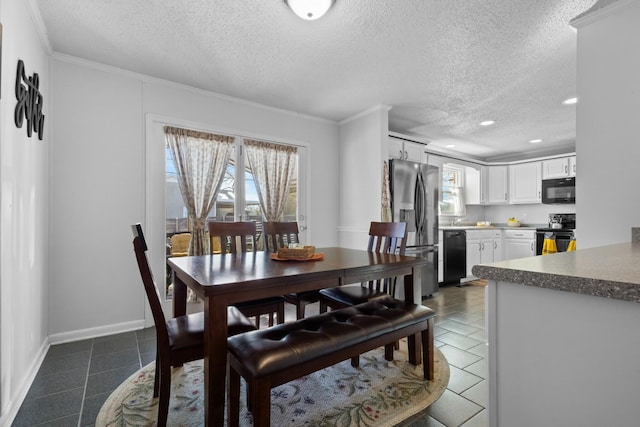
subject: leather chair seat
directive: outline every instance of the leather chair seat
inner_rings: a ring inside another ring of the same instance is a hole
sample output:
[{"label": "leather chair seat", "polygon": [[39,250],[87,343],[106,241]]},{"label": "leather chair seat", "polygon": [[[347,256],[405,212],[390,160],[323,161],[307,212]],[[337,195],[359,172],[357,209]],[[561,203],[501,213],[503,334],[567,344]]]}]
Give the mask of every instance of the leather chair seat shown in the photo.
[{"label": "leather chair seat", "polygon": [[[204,347],[204,313],[200,312],[184,316],[170,319],[166,322],[168,331],[170,347],[174,351],[196,347]],[[228,335],[231,336],[256,329],[253,323],[243,316],[237,308],[230,306],[228,309]]]}]

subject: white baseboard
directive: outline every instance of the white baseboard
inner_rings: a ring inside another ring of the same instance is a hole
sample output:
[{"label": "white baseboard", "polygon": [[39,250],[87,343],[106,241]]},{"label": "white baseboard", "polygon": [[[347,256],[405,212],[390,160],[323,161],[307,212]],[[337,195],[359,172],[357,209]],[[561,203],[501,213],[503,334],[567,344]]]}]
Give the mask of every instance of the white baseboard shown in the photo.
[{"label": "white baseboard", "polygon": [[137,320],[134,321],[85,329],[50,335],[49,339],[50,345],[76,341],[110,335],[142,329],[146,326],[144,320]]},{"label": "white baseboard", "polygon": [[13,422],[41,366],[50,346],[49,338],[45,338],[32,365],[31,366],[27,375],[17,391],[11,398],[6,407],[6,411],[0,417],[0,426],[10,426]]}]

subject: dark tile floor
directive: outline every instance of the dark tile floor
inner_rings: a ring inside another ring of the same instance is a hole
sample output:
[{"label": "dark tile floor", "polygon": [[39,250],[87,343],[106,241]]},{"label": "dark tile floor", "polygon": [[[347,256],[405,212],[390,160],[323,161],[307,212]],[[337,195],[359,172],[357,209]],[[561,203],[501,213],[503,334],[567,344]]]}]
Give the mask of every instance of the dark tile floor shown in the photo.
[{"label": "dark tile floor", "polygon": [[18,427],[53,426],[58,427],[93,426],[97,415],[104,401],[119,384],[143,366],[155,360],[155,330],[151,328],[138,331],[69,343],[51,346],[35,379],[12,425]]},{"label": "dark tile floor", "polygon": [[[117,386],[134,372],[155,359],[155,330],[151,328],[143,330],[76,342],[51,346],[31,388],[12,426],[29,427],[43,426],[60,427],[93,426],[97,415],[104,401]],[[451,374],[448,388],[440,399],[423,412],[402,423],[402,427],[432,427],[448,426],[478,427],[486,425],[486,386],[484,302],[485,288],[481,286],[443,287],[431,298],[424,302],[438,313],[435,332],[436,345],[449,361]],[[287,308],[286,320],[296,318],[292,306]],[[307,308],[309,315],[317,312],[317,308],[312,305]]]}]

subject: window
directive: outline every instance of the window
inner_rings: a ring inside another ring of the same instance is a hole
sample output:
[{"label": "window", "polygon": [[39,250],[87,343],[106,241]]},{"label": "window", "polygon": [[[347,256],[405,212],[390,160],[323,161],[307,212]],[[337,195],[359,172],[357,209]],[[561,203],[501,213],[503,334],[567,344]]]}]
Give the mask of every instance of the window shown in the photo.
[{"label": "window", "polygon": [[455,216],[464,215],[466,212],[466,207],[464,199],[464,190],[463,186],[464,178],[464,172],[462,169],[446,164],[443,165],[442,182],[442,200],[439,206],[441,215],[451,215]]},{"label": "window", "polygon": [[[260,203],[253,174],[246,156],[245,141],[243,137],[235,136],[235,145],[213,208],[209,214],[208,219],[218,221],[255,221],[258,231],[258,238],[260,238],[262,223],[266,218]],[[165,216],[167,248],[171,248],[171,237],[176,234],[187,233],[191,231],[186,208],[180,190],[171,150],[165,141],[165,168],[166,172],[165,195]],[[300,240],[304,241],[303,233],[304,227],[299,219],[305,218],[298,206],[304,206],[302,194],[298,192],[298,188],[304,188],[300,184],[301,169],[300,165],[304,164],[305,147],[297,147],[295,166],[284,211],[283,221],[298,221],[301,228]],[[171,298],[171,278],[168,273],[167,280],[167,297]],[[259,240],[259,249],[263,241]]]},{"label": "window", "polygon": [[[255,182],[245,155],[241,156],[238,160],[236,153],[244,153],[243,146],[244,138],[236,138],[236,147],[232,155],[224,178],[217,197],[217,201],[209,216],[210,220],[223,221],[263,221],[265,217],[260,204]],[[183,201],[178,184],[171,152],[167,145],[165,149],[166,175],[166,217],[168,234],[188,232],[189,228],[187,217],[187,210]],[[296,170],[289,191],[283,221],[296,221],[298,217],[298,180],[299,170]],[[236,183],[243,183],[239,187]]]}]

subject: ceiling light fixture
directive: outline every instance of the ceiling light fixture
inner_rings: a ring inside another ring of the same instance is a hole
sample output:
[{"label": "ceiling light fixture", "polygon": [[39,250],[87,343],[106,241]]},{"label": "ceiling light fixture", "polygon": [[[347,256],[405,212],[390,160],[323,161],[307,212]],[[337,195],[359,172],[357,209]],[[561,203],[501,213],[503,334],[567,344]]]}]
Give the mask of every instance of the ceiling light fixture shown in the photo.
[{"label": "ceiling light fixture", "polygon": [[489,126],[495,124],[495,121],[491,120],[485,120],[487,121],[480,122],[479,125],[482,126]]},{"label": "ceiling light fixture", "polygon": [[562,104],[567,105],[571,105],[576,104],[578,100],[577,99],[576,97],[572,97],[574,98],[570,98],[563,101]]},{"label": "ceiling light fixture", "polygon": [[542,142],[542,139],[533,139],[528,142],[534,144]]},{"label": "ceiling light fixture", "polygon": [[335,0],[284,0],[288,7],[297,15],[301,18],[307,20],[315,20],[321,18],[331,7],[334,4]]},{"label": "ceiling light fixture", "polygon": [[454,148],[455,146],[455,144],[450,144],[445,146],[447,148]]}]

